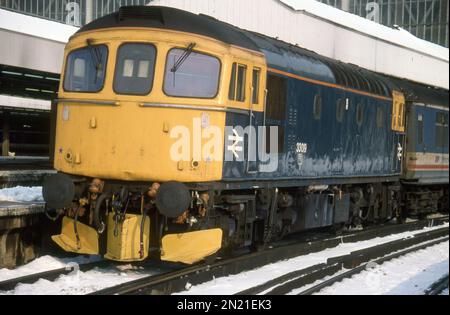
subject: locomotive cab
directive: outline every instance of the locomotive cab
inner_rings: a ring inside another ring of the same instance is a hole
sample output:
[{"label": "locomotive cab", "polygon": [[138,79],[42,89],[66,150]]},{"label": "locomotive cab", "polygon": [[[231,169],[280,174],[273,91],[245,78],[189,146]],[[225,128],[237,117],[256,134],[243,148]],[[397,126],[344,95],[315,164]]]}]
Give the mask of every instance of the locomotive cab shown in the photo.
[{"label": "locomotive cab", "polygon": [[[143,260],[148,257],[150,248],[160,251],[162,260],[192,263],[217,252],[222,246],[222,230],[206,223],[209,195],[188,189],[189,183],[221,181],[226,118],[229,111],[242,112],[248,117],[251,111],[263,111],[266,64],[262,53],[236,47],[205,36],[162,28],[114,27],[89,30],[89,26],[72,37],[66,48],[57,108],[54,165],[60,174],[47,179],[44,185],[44,194],[47,206],[64,215],[61,234],[53,236],[53,240],[66,251],[87,254],[105,254],[105,258],[121,261]],[[234,80],[236,100],[229,101],[230,83]]]}]

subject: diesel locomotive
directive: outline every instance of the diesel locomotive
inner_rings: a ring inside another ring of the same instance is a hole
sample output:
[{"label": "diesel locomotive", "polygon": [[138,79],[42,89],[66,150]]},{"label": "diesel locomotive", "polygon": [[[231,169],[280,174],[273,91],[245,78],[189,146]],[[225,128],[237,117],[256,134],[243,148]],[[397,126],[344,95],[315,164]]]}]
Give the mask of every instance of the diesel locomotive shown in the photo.
[{"label": "diesel locomotive", "polygon": [[54,103],[54,166],[59,173],[45,179],[43,190],[48,215],[61,223],[61,233],[51,238],[67,252],[104,255],[108,259],[119,261],[140,261],[150,257],[159,257],[163,260],[191,264],[212,256],[222,249],[246,247],[267,243],[291,233],[323,227],[363,226],[406,216],[423,216],[436,211],[448,211],[448,91],[390,77],[321,56],[311,51],[256,33],[243,30],[205,15],[198,15],[167,7],[148,6],[144,7],[124,7],[81,28],[67,43],[58,99]]}]

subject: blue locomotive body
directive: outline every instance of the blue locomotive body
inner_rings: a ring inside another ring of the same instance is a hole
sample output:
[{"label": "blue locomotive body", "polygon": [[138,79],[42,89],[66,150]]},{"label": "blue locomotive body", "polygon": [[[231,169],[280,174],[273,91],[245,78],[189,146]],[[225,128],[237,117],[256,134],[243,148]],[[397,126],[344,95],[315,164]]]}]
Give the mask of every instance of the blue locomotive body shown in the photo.
[{"label": "blue locomotive body", "polygon": [[[267,98],[265,115],[255,113],[252,122],[257,134],[265,131],[268,135],[271,126],[278,127],[278,154],[277,167],[266,171],[267,167],[264,162],[249,162],[252,143],[260,151],[263,143],[269,148],[269,143],[252,140],[247,133],[244,147],[247,154],[242,161],[225,161],[223,175],[224,181],[281,180],[302,185],[346,183],[354,181],[380,182],[392,180],[401,175],[405,138],[405,133],[392,130],[393,95],[395,85],[385,78],[370,72],[325,58],[306,50],[259,35],[247,33],[265,55],[268,63]],[[230,113],[227,118],[227,126],[249,126],[249,118],[240,114]],[[232,145],[225,138],[225,147]],[[265,125],[266,129],[257,128]]]}]

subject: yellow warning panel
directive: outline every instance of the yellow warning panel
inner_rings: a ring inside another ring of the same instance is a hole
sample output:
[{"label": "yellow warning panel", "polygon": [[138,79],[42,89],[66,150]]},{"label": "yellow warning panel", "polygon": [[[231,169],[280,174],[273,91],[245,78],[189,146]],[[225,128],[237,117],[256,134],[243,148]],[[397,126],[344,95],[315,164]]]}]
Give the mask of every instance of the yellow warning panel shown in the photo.
[{"label": "yellow warning panel", "polygon": [[78,239],[75,230],[75,221],[68,217],[64,217],[62,223],[62,230],[60,235],[52,236],[53,241],[59,245],[63,249],[68,252],[72,252],[81,254],[94,255],[99,255],[99,237],[97,231],[91,227],[77,221],[76,223],[76,227],[78,234]]},{"label": "yellow warning panel", "polygon": [[162,242],[161,260],[165,261],[178,262],[188,264],[193,264],[207,257],[216,253],[221,247],[223,233],[221,229],[213,229],[209,230],[205,230],[187,233],[167,235],[163,237]]},{"label": "yellow warning panel", "polygon": [[143,217],[142,215],[135,215],[127,214],[123,222],[116,223],[114,219],[115,215],[111,212],[108,216],[107,247],[107,252],[105,256],[106,259],[123,262],[142,261],[148,257],[150,234],[150,218],[146,216],[143,225],[143,245],[141,249],[141,228]]},{"label": "yellow warning panel", "polygon": [[396,91],[395,90],[391,93],[393,93],[393,98],[392,119],[392,130],[395,131],[401,132],[405,132],[405,122],[406,124],[405,115],[405,106],[406,100],[404,95],[402,92]]}]

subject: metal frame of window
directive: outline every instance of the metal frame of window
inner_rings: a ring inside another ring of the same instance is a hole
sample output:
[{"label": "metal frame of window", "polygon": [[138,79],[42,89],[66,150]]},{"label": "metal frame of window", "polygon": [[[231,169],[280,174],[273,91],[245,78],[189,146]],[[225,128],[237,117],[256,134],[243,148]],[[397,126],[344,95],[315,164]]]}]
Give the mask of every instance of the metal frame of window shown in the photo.
[{"label": "metal frame of window", "polygon": [[185,47],[172,47],[167,53],[166,59],[165,62],[165,66],[163,82],[163,94],[169,97],[181,98],[198,99],[216,99],[219,94],[219,89],[221,82],[222,67],[222,63],[221,59],[216,56],[213,55],[208,53],[195,50],[192,50],[192,54],[194,53],[210,57],[216,59],[219,63],[218,75],[218,79],[215,96],[211,97],[189,96],[183,96],[171,95],[166,92],[165,87],[165,78],[168,68],[168,58],[170,54],[170,52],[177,49],[178,50],[184,50],[187,48]]},{"label": "metal frame of window", "polygon": [[104,44],[100,44],[98,45],[92,46],[93,48],[102,46],[106,48],[105,65],[103,72],[102,84],[100,88],[98,90],[88,91],[78,91],[70,90],[66,88],[66,83],[69,64],[69,60],[70,56],[74,53],[82,50],[89,49],[89,47],[87,46],[83,47],[73,50],[69,53],[68,54],[66,58],[66,63],[64,71],[64,77],[62,85],[65,92],[76,93],[99,93],[103,91],[105,87],[106,76],[108,68],[109,54],[109,49],[108,45]]}]

